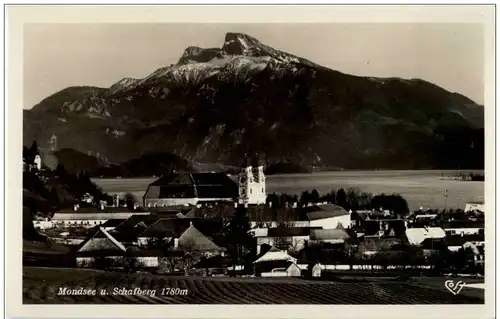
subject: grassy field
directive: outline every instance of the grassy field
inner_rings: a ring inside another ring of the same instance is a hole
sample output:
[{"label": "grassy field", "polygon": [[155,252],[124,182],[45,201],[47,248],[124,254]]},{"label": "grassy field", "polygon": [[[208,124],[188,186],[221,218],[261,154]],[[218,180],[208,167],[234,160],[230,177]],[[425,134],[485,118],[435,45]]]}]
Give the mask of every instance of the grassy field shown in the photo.
[{"label": "grassy field", "polygon": [[[425,279],[406,282],[399,282],[388,279],[380,279],[362,282],[343,282],[311,281],[299,279],[239,278],[214,277],[210,278],[161,276],[142,273],[138,274],[112,273],[94,270],[23,267],[23,303],[28,304],[155,304],[480,304],[484,303],[484,294],[482,290],[465,287],[459,295],[453,295],[440,284],[425,284]],[[130,289],[136,288],[156,290],[155,296],[134,295],[122,296],[112,294],[114,287]],[[58,295],[59,287],[73,289],[82,288],[98,290],[97,296],[78,296]],[[179,288],[179,290],[186,291],[185,295],[160,295],[161,288]],[[108,295],[102,295],[98,293],[102,289],[107,289]]]},{"label": "grassy field", "polygon": [[[416,209],[420,207],[441,208],[459,208],[464,209],[466,203],[472,201],[480,201],[484,199],[484,182],[467,182],[451,180],[443,180],[442,176],[454,175],[459,171],[412,171],[349,171],[321,172],[309,174],[297,174],[271,175],[266,177],[267,193],[278,193],[285,192],[291,194],[299,194],[305,190],[317,189],[321,193],[327,193],[333,189],[354,187],[358,187],[361,191],[376,194],[384,193],[388,194],[397,193],[405,197],[411,209]],[[143,195],[148,185],[156,179],[152,178],[94,179],[92,180],[106,192],[124,194],[128,192],[132,193],[138,200],[142,200]],[[448,189],[448,196],[445,202],[444,190]],[[469,171],[477,174],[483,171]]]}]

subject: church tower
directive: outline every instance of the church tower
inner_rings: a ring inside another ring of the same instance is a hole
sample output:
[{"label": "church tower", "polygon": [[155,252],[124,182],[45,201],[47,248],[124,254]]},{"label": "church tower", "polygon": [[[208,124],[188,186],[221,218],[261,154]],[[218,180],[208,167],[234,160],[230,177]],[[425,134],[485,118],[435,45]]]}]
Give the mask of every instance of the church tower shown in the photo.
[{"label": "church tower", "polygon": [[242,204],[251,204],[249,205],[265,204],[267,196],[265,182],[264,165],[263,161],[259,159],[258,154],[250,161],[246,155],[238,178],[239,194],[239,203]]}]

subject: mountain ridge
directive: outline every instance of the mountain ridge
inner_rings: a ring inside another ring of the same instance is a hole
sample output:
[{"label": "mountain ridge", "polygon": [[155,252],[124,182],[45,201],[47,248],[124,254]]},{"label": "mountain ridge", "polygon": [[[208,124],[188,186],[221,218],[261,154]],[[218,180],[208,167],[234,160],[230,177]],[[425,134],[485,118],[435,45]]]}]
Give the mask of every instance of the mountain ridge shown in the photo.
[{"label": "mountain ridge", "polygon": [[[43,146],[52,135],[57,135],[62,147],[69,147],[85,153],[89,151],[102,153],[113,162],[122,162],[149,153],[166,151],[191,161],[221,163],[231,165],[238,164],[245,153],[257,151],[266,154],[269,163],[293,162],[299,165],[325,165],[349,168],[372,168],[392,166],[398,168],[447,168],[484,166],[484,135],[484,109],[462,94],[449,92],[432,83],[419,79],[377,78],[350,75],[318,65],[308,60],[273,48],[250,36],[239,33],[227,33],[221,48],[202,48],[194,46],[185,49],[177,64],[160,68],[142,79],[123,78],[108,88],[82,87],[66,88],[46,98],[32,109],[24,111],[24,144],[36,139]],[[461,160],[449,159],[448,156],[461,156]]]}]

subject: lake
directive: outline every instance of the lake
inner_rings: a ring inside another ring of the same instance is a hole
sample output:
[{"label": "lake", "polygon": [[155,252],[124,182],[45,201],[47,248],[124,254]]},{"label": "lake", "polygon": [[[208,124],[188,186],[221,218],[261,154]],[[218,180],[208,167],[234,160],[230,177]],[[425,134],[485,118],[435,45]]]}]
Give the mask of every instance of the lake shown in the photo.
[{"label": "lake", "polygon": [[[470,181],[442,180],[442,176],[455,175],[458,171],[419,170],[415,171],[408,170],[404,171],[349,171],[319,172],[307,174],[294,174],[274,175],[266,176],[267,193],[280,193],[299,194],[303,191],[315,189],[321,194],[340,188],[358,187],[362,192],[369,192],[375,195],[383,193],[388,194],[398,193],[407,200],[411,210],[417,209],[421,207],[440,208],[464,208],[467,201],[484,201],[484,182]],[[96,178],[92,180],[106,192],[112,194],[124,194],[128,192],[132,193],[137,199],[141,199],[147,187],[156,178],[143,178],[103,179]],[[483,171],[459,171],[465,173],[484,173]],[[447,200],[444,195],[446,188],[448,192]]]}]

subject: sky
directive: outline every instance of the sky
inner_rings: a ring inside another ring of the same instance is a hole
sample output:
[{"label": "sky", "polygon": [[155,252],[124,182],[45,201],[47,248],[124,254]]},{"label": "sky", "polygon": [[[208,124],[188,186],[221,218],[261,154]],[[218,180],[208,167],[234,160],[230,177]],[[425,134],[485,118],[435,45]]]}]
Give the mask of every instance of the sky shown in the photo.
[{"label": "sky", "polygon": [[458,92],[481,104],[484,100],[484,43],[482,26],[478,24],[379,24],[156,24],[25,24],[23,42],[24,108],[29,109],[45,98],[69,86],[88,86],[108,87],[125,77],[143,78],[157,69],[177,62],[185,49],[190,46],[211,47],[222,47],[226,32],[239,32],[247,34],[274,48],[302,57],[329,68],[345,73],[363,76],[384,77],[420,78],[438,85],[452,92]]}]

